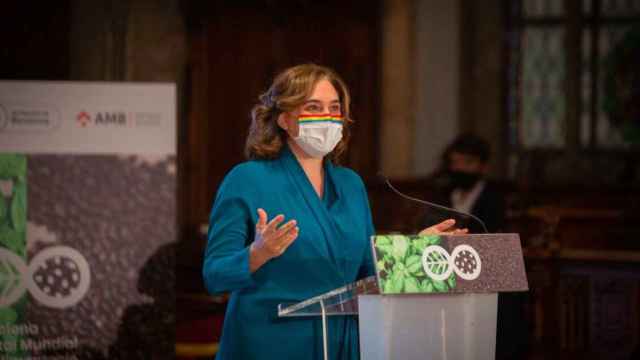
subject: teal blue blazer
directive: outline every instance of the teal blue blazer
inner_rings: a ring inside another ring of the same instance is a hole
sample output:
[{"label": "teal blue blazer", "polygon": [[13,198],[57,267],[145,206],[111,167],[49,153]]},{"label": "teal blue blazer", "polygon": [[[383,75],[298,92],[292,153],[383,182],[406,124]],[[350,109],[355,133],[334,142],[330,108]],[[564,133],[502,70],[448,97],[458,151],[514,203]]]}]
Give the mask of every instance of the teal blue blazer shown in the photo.
[{"label": "teal blue blazer", "polygon": [[[277,318],[278,303],[298,302],[334,289],[374,273],[370,243],[373,227],[366,189],[360,177],[352,170],[325,161],[325,176],[323,198],[319,197],[292,152],[285,146],[277,159],[252,161],[239,164],[228,173],[218,190],[212,209],[203,269],[205,285],[210,293],[230,292],[219,351],[216,360],[237,359],[322,359],[322,330],[320,318]],[[286,221],[296,219],[300,230],[298,237],[282,255],[269,261],[252,274],[249,270],[249,247],[254,238],[258,207],[267,211],[269,220],[282,213]],[[329,355],[331,359],[359,359],[357,318],[353,316],[331,316],[329,320],[328,335]]]}]

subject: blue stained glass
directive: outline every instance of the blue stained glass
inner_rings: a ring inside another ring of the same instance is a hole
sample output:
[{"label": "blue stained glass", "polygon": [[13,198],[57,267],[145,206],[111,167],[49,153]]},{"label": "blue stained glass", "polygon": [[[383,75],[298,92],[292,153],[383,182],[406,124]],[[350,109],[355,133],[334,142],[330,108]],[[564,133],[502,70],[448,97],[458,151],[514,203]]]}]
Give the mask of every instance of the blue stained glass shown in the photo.
[{"label": "blue stained glass", "polygon": [[565,146],[565,62],[564,31],[560,26],[550,27],[525,28],[522,39],[522,89],[519,131],[519,143],[526,148],[555,148]]}]

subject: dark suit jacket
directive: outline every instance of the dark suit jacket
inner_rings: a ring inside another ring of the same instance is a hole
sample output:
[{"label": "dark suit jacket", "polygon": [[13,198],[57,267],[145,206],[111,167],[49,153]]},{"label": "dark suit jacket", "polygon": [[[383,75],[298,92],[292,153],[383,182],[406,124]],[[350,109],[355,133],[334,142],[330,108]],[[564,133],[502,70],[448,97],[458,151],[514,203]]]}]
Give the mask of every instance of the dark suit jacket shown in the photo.
[{"label": "dark suit jacket", "polygon": [[482,220],[490,233],[495,233],[503,230],[505,218],[505,200],[504,195],[495,182],[488,180],[485,184],[483,191],[481,192],[472,209],[471,213]]},{"label": "dark suit jacket", "polygon": [[[490,180],[486,180],[485,186],[472,207],[471,214],[482,220],[486,226],[489,233],[494,233],[503,231],[505,215],[505,197],[496,182]],[[427,208],[423,217],[423,223],[419,225],[422,228],[435,224],[450,218],[456,219],[457,223],[456,227],[469,229],[471,233],[483,233],[484,231],[481,225],[471,218],[446,211],[432,208]],[[429,198],[436,203],[448,207],[452,206],[450,199],[453,188],[444,186]]]}]

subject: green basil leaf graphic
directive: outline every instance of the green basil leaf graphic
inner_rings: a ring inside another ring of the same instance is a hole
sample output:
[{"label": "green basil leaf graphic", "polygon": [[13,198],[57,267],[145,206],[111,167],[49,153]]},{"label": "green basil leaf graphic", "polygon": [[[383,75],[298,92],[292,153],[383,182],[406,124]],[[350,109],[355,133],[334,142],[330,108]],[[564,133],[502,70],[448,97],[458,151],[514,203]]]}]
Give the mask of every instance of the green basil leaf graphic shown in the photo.
[{"label": "green basil leaf graphic", "polygon": [[433,285],[438,292],[446,292],[448,289],[448,287],[445,281],[434,280],[432,281]]},{"label": "green basil leaf graphic", "polygon": [[379,260],[377,263],[377,268],[380,270],[386,270],[386,262],[383,260]]},{"label": "green basil leaf graphic", "polygon": [[377,245],[376,247],[383,255],[384,256],[388,255],[391,256],[393,249],[393,245],[391,244],[388,244],[384,245]]},{"label": "green basil leaf graphic", "polygon": [[391,279],[392,278],[388,278],[384,283],[383,285],[384,293],[387,294],[397,293],[396,286]]},{"label": "green basil leaf graphic", "polygon": [[12,154],[2,154],[0,157],[0,179],[10,179],[20,175],[26,173],[26,157],[22,155]]},{"label": "green basil leaf graphic", "polygon": [[391,293],[401,293],[403,289],[404,282],[403,275],[401,272],[393,272],[389,280],[387,285],[389,290],[388,292]]},{"label": "green basil leaf graphic", "polygon": [[412,245],[412,249],[413,249],[415,253],[420,254],[423,252],[426,247],[430,244],[429,241],[429,237],[425,236],[413,240]]},{"label": "green basil leaf graphic", "polygon": [[455,289],[456,285],[456,280],[455,273],[452,273],[450,277],[448,278],[447,282],[448,286],[452,289]]},{"label": "green basil leaf graphic", "polygon": [[405,265],[401,262],[396,262],[393,266],[392,271],[393,273],[397,273],[402,275],[404,276],[405,269],[406,269]]},{"label": "green basil leaf graphic", "polygon": [[421,257],[417,255],[411,255],[406,259],[406,263],[405,264],[408,271],[412,274],[417,275],[423,272],[422,265]]},{"label": "green basil leaf graphic", "polygon": [[21,274],[13,266],[8,260],[4,259],[0,259],[0,293],[7,295],[11,294],[18,285],[21,280]]},{"label": "green basil leaf graphic", "polygon": [[418,281],[414,278],[410,277],[406,277],[404,281],[404,292],[409,293],[416,293],[420,292],[420,289]]},{"label": "green basil leaf graphic", "polygon": [[26,235],[24,231],[16,231],[9,229],[0,234],[0,242],[10,250],[20,256],[24,256],[25,250],[24,240]]},{"label": "green basil leaf graphic", "polygon": [[0,194],[0,224],[8,223],[7,202],[5,199],[4,195]]},{"label": "green basil leaf graphic", "polygon": [[14,184],[13,200],[11,202],[11,218],[13,225],[14,229],[18,231],[22,231],[26,229],[26,219],[27,215],[26,211],[27,205],[26,186],[23,184]]},{"label": "green basil leaf graphic", "polygon": [[431,235],[427,236],[429,240],[429,245],[439,245],[441,241],[441,239],[440,235]]},{"label": "green basil leaf graphic", "polygon": [[13,178],[17,173],[13,168],[14,159],[15,155],[5,154],[0,154],[0,179],[4,179],[7,180]]},{"label": "green basil leaf graphic", "polygon": [[375,243],[377,247],[387,245],[391,245],[392,242],[388,236],[377,236],[376,239]]},{"label": "green basil leaf graphic", "polygon": [[3,246],[9,248],[9,246],[12,242],[11,236],[12,238],[12,233],[16,233],[12,229],[8,227],[3,226],[1,227],[2,232],[0,234],[0,244],[5,245]]},{"label": "green basil leaf graphic", "polygon": [[422,283],[422,289],[424,292],[431,293],[435,291],[435,289],[432,283],[429,279],[425,279]]},{"label": "green basil leaf graphic", "polygon": [[17,319],[17,315],[16,311],[12,308],[8,307],[3,307],[5,308],[0,308],[0,324],[10,324],[14,323]]},{"label": "green basil leaf graphic", "polygon": [[398,261],[402,261],[406,254],[409,246],[409,243],[406,237],[404,236],[397,235],[392,237],[393,245],[392,254],[394,258]]}]

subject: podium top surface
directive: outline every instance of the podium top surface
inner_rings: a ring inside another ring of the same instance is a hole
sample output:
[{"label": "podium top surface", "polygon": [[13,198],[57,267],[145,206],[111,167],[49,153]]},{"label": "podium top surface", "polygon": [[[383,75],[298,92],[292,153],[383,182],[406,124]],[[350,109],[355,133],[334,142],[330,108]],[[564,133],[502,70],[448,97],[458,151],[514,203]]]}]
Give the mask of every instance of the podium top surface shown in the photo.
[{"label": "podium top surface", "polygon": [[522,250],[518,234],[476,234],[454,235],[394,235],[376,235],[371,238],[372,251],[378,284],[381,294],[436,293],[490,293],[520,291],[528,291],[528,285],[524,265]]},{"label": "podium top surface", "polygon": [[491,293],[514,291],[528,291],[528,286],[520,241],[518,234],[429,235],[425,236],[395,234],[371,236],[371,249],[374,261],[375,275],[297,303],[278,304],[278,316],[317,316],[323,313],[327,315],[345,315],[358,313],[357,300],[358,295],[440,294]]}]

